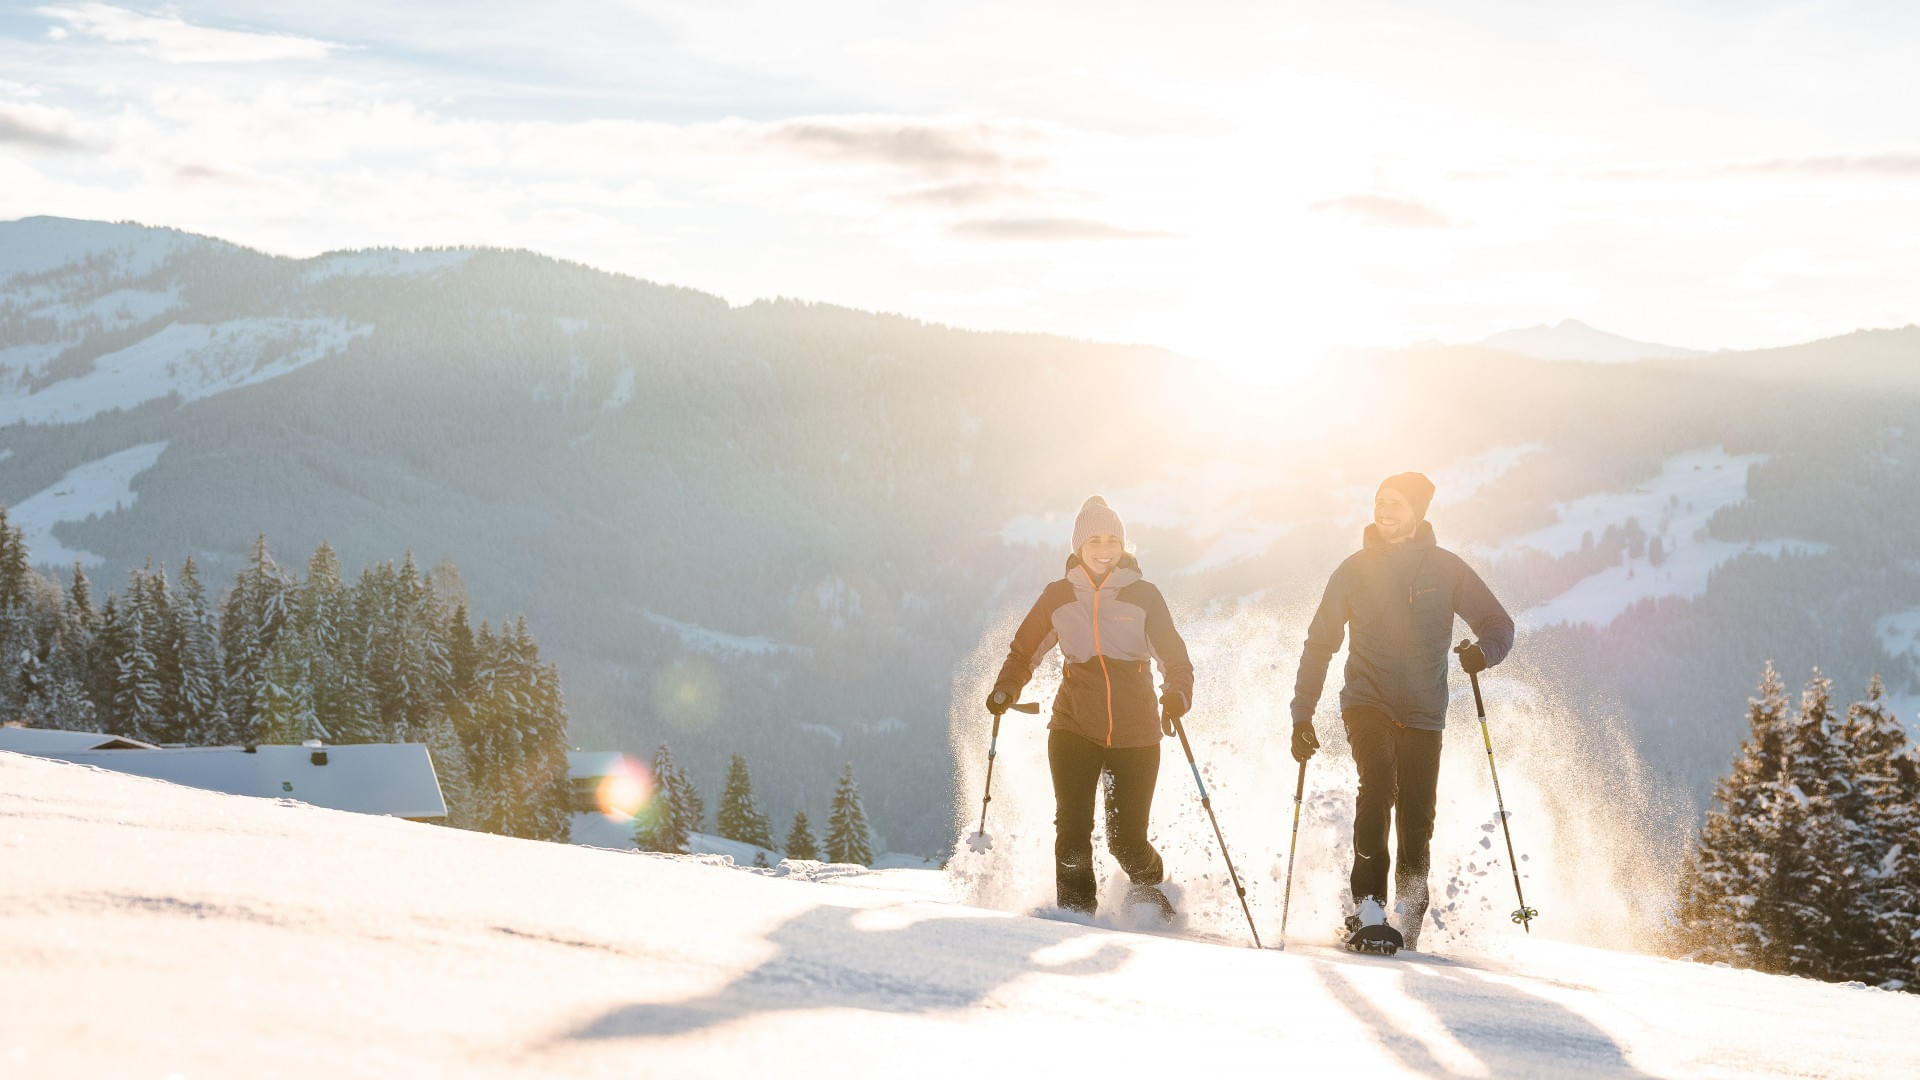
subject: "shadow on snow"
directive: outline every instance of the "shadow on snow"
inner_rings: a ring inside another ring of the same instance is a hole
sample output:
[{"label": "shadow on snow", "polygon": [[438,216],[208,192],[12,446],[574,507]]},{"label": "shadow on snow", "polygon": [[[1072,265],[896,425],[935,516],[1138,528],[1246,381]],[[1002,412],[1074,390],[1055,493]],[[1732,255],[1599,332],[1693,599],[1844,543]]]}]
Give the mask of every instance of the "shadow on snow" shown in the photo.
[{"label": "shadow on snow", "polygon": [[[1074,976],[1095,975],[1115,971],[1130,952],[1122,943],[1101,944],[1091,955],[1055,964],[1034,960],[1039,951],[1102,930],[1034,919],[957,917],[924,919],[900,928],[865,930],[853,925],[857,917],[884,910],[822,906],[793,917],[765,937],[779,952],[719,990],[689,1000],[623,1005],[562,1036],[567,1039],[586,1040],[675,1036],[766,1012],[844,1008],[896,1014],[960,1011],[975,1006],[997,989],[1029,973]],[[993,927],[990,935],[979,932],[986,923]]]}]

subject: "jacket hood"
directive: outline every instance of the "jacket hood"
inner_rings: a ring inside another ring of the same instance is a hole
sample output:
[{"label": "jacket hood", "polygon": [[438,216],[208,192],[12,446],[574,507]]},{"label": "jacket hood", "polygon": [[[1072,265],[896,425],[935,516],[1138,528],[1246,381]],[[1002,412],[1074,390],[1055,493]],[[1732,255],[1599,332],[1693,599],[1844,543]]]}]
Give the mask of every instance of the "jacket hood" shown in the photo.
[{"label": "jacket hood", "polygon": [[[1405,546],[1410,549],[1437,547],[1437,540],[1430,522],[1422,520],[1418,525],[1413,536],[1405,542]],[[1380,535],[1377,525],[1368,524],[1363,531],[1363,549],[1368,550],[1385,550],[1395,546],[1390,544]]]}]

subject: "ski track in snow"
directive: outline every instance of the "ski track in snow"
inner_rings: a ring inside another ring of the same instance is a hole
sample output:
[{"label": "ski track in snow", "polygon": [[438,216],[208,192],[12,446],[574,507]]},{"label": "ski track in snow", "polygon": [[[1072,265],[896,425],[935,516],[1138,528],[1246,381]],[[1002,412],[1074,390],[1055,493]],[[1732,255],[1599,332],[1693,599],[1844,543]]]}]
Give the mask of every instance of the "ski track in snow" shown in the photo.
[{"label": "ski track in snow", "polygon": [[373,328],[336,319],[245,318],[217,324],[172,324],[128,348],[98,358],[89,373],[57,382],[35,393],[0,391],[0,428],[19,423],[78,423],[117,408],[127,409],[177,393],[186,402],[276,378],[337,352]]},{"label": "ski track in snow", "polygon": [[0,1059],[8,1075],[588,1077],[789,1075],[978,1077],[983,1069],[1014,1075],[1249,1075],[1619,1077],[1915,1075],[1920,998],[1609,952],[1537,939],[1514,944],[1513,957],[1352,957],[1302,928],[1287,952],[1207,944],[967,907],[945,899],[943,874],[796,863],[744,873],[723,856],[654,856],[525,841],[192,789],[0,752],[0,963]]},{"label": "ski track in snow", "polygon": [[66,547],[54,536],[54,527],[63,522],[82,522],[92,515],[106,515],[131,506],[138,500],[130,487],[133,479],[153,467],[169,443],[163,441],[139,445],[75,468],[52,485],[12,506],[8,511],[10,522],[21,529],[26,546],[37,566],[65,569],[77,562],[92,568],[105,562],[100,554]]}]

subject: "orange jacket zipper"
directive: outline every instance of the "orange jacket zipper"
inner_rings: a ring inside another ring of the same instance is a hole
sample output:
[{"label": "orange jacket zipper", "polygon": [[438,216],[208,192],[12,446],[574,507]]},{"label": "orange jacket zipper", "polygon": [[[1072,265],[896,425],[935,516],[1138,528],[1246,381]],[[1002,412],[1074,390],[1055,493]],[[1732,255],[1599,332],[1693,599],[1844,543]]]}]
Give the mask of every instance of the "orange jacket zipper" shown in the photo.
[{"label": "orange jacket zipper", "polygon": [[1101,650],[1099,624],[1099,595],[1101,586],[1093,580],[1090,570],[1083,565],[1082,568],[1093,589],[1093,614],[1092,618],[1096,655],[1100,663],[1106,688],[1106,705],[1109,724],[1106,746],[1111,748],[1114,728],[1111,681],[1105,657]]}]

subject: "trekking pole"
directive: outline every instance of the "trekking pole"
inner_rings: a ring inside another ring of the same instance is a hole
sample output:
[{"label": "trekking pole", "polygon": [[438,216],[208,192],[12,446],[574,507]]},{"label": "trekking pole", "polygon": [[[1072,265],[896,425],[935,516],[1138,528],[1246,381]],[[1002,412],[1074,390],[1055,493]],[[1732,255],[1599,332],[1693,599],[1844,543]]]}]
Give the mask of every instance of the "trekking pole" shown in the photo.
[{"label": "trekking pole", "polygon": [[[967,842],[971,851],[980,852],[991,849],[992,843],[984,831],[987,809],[991,799],[991,784],[994,763],[997,756],[997,742],[1001,719],[1000,714],[993,716],[992,732],[988,757],[988,765],[979,831]],[[1023,702],[1009,705],[1009,709],[1030,714],[1038,714],[1039,703]]]},{"label": "trekking pole", "polygon": [[[1496,797],[1496,802],[1511,865],[1519,908],[1511,916],[1512,921],[1518,924],[1530,935],[1530,919],[1539,917],[1538,911],[1527,906],[1525,902],[1503,799],[1497,774],[1483,700],[1476,672],[1469,672],[1470,679]],[[1460,654],[1470,647],[1471,642],[1463,640],[1454,651]]]},{"label": "trekking pole", "polygon": [[1222,854],[1249,925],[1256,948],[1263,948],[1246,900],[1246,890],[1241,884],[1230,858],[1208,793],[1203,781],[1183,725],[1176,717],[1172,723],[1187,759],[1198,788],[1202,805],[1206,810],[1212,823]]},{"label": "trekking pole", "polygon": [[1292,831],[1289,847],[1285,887],[1283,893],[1283,913],[1280,928],[1280,941],[1279,948],[1284,951],[1286,944],[1286,930],[1290,905],[1290,895],[1295,853],[1297,842],[1307,763],[1303,760],[1299,764],[1299,769],[1294,800]]}]

